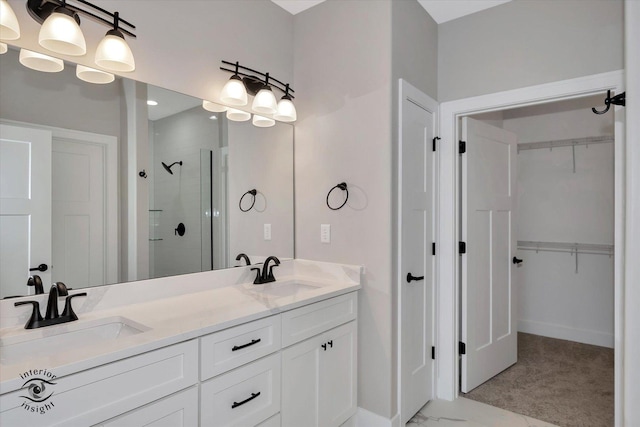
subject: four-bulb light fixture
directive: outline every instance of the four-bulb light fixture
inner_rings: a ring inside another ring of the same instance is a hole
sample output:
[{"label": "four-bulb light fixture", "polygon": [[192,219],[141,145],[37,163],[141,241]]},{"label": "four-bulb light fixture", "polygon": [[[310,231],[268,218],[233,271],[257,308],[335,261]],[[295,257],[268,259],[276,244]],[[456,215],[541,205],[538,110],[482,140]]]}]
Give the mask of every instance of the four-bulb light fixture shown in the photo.
[{"label": "four-bulb light fixture", "polygon": [[[241,65],[237,62],[233,63],[226,61],[221,61],[225,65],[233,66],[234,70],[220,66],[221,70],[234,73],[224,87],[220,95],[220,101],[226,105],[219,104],[204,100],[202,107],[211,112],[225,112],[228,119],[234,121],[246,121],[252,119],[252,114],[234,107],[242,107],[249,104],[249,94],[254,96],[251,107],[254,113],[252,123],[258,127],[269,127],[275,125],[275,120],[286,122],[293,122],[297,120],[297,115],[295,107],[292,101],[294,91],[290,86],[274,78],[268,73],[263,73]],[[274,87],[284,94],[278,102],[273,91]],[[267,114],[274,118],[266,117]]]},{"label": "four-bulb light fixture", "polygon": [[[87,52],[86,42],[80,26],[80,14],[104,24],[110,28],[96,48],[94,62],[101,70],[77,64],[76,77],[92,83],[108,83],[114,80],[115,76],[108,72],[130,72],[135,70],[135,61],[131,50],[123,36],[136,37],[131,31],[121,28],[121,24],[135,31],[135,26],[120,17],[118,12],[112,13],[85,0],[73,0],[75,4],[70,4],[65,0],[27,0],[27,9],[31,17],[42,24],[38,36],[39,45],[51,52],[71,56],[84,56]],[[24,66],[43,72],[59,72],[65,67],[61,59],[25,49],[21,49],[19,59]],[[0,0],[0,40],[17,40],[20,36],[20,27],[16,15],[6,0]],[[0,42],[0,53],[7,52],[7,45]]]}]

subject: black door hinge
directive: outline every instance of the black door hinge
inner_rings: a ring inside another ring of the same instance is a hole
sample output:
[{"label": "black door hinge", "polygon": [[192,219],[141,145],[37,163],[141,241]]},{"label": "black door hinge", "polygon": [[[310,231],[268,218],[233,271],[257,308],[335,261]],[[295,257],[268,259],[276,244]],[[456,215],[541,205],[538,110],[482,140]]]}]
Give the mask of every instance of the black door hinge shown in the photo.
[{"label": "black door hinge", "polygon": [[435,360],[435,346],[432,346],[431,351],[431,356],[432,360]]},{"label": "black door hinge", "polygon": [[434,255],[435,257],[436,253],[436,244],[434,241],[432,244],[432,255]]},{"label": "black door hinge", "polygon": [[461,355],[465,355],[466,353],[466,345],[465,343],[460,341],[459,344],[459,354]]},{"label": "black door hinge", "polygon": [[466,252],[466,242],[459,242],[459,254],[465,254]]},{"label": "black door hinge", "polygon": [[466,153],[466,142],[464,141],[459,141],[459,154],[463,154]]},{"label": "black door hinge", "polygon": [[442,138],[435,136],[437,137],[434,137],[432,141],[433,141],[433,145],[432,149],[434,153],[436,150],[436,141],[441,139]]}]

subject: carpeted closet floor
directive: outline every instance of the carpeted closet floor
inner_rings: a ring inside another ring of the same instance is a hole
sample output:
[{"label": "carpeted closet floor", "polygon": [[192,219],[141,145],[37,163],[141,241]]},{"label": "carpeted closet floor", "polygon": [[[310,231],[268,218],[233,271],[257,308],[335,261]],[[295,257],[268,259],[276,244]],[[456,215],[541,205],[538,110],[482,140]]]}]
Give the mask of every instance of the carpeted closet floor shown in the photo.
[{"label": "carpeted closet floor", "polygon": [[463,396],[483,403],[565,427],[609,427],[614,425],[614,354],[613,349],[522,333],[518,333],[518,362],[492,379]]}]

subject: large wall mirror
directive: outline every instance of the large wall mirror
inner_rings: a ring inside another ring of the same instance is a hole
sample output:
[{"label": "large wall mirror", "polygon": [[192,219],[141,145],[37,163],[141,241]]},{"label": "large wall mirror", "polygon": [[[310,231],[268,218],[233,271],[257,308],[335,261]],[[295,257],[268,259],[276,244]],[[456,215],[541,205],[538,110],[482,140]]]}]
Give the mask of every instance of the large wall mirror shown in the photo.
[{"label": "large wall mirror", "polygon": [[[37,289],[27,285],[30,276],[39,275],[46,290],[53,282],[62,281],[71,289],[176,275],[244,265],[247,259],[235,260],[243,252],[254,264],[273,254],[282,259],[294,258],[293,177],[293,126],[281,123],[269,128],[254,127],[251,122],[229,122],[224,114],[204,111],[201,100],[153,86],[117,77],[114,82],[98,85],[76,79],[74,64],[66,63],[63,72],[45,73],[25,68],[18,62],[18,50],[11,49],[0,57],[0,279],[0,298],[33,294]],[[43,264],[47,270],[29,271]]]}]

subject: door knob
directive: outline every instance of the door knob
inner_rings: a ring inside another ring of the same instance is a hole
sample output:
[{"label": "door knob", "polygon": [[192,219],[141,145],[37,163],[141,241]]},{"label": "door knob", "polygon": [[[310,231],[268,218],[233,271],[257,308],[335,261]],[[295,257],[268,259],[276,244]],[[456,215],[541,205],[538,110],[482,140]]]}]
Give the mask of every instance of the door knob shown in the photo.
[{"label": "door knob", "polygon": [[413,281],[419,281],[424,280],[424,276],[415,277],[409,272],[407,275],[407,282],[410,283]]},{"label": "door knob", "polygon": [[48,270],[48,266],[47,265],[43,263],[36,267],[28,269],[30,270],[28,271],[37,271],[44,272]]},{"label": "door knob", "polygon": [[523,262],[523,260],[522,259],[518,259],[518,258],[514,256],[512,260],[513,264],[516,264],[517,265]]}]

